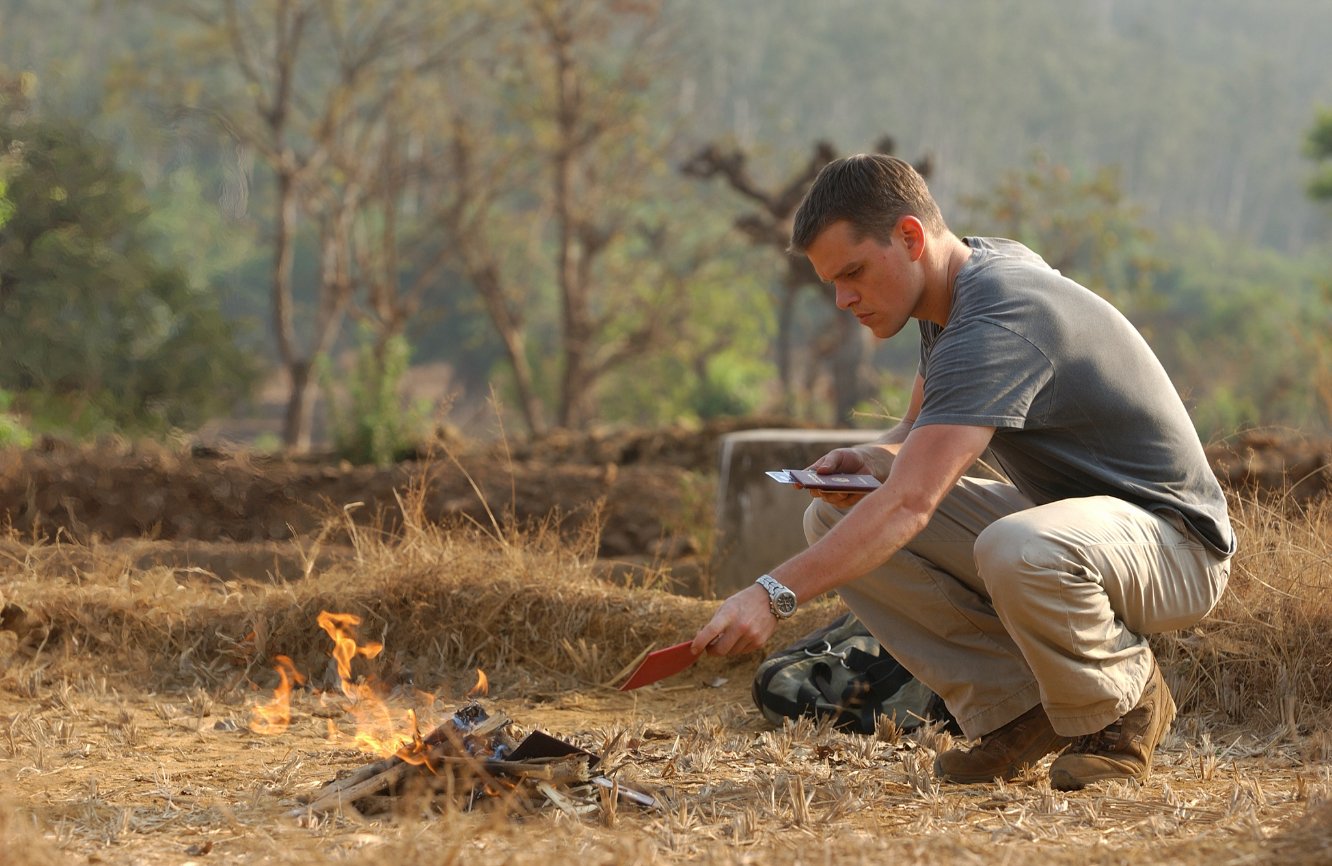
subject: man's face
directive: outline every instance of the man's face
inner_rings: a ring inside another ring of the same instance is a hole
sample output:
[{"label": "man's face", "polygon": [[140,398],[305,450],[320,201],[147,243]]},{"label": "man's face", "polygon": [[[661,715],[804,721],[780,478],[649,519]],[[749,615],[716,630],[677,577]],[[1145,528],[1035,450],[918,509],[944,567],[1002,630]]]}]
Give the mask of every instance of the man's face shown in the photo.
[{"label": "man's face", "polygon": [[849,222],[839,221],[824,229],[808,247],[806,254],[820,279],[834,287],[836,306],[855,314],[858,320],[878,337],[887,338],[899,332],[916,311],[923,293],[923,276],[916,257],[911,256],[900,220],[889,245],[870,237],[858,239]]}]

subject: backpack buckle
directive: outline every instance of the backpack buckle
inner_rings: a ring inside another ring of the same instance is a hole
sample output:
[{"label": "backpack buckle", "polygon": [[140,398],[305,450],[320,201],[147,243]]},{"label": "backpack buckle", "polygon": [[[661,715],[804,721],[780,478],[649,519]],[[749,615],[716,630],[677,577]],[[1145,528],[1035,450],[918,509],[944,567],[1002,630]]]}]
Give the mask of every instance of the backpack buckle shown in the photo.
[{"label": "backpack buckle", "polygon": [[830,642],[825,639],[821,643],[821,648],[816,645],[813,647],[807,647],[804,651],[807,657],[821,657],[826,656],[837,658],[843,668],[851,670],[847,660],[850,651],[835,652]]}]

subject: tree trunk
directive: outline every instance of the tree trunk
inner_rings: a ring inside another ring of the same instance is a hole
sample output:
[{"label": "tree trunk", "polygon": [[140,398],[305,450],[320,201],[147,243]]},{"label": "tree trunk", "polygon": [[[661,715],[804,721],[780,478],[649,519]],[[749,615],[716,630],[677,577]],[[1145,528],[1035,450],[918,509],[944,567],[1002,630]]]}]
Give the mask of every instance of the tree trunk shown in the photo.
[{"label": "tree trunk", "polygon": [[776,338],[776,360],[781,391],[782,409],[787,416],[794,414],[795,402],[792,355],[795,302],[801,287],[797,285],[785,284],[780,302],[778,320],[778,332]]},{"label": "tree trunk", "polygon": [[311,433],[313,410],[317,392],[311,376],[312,366],[308,361],[298,361],[287,366],[290,379],[290,390],[284,418],[284,443],[289,449],[299,452],[307,452],[311,446]]},{"label": "tree trunk", "polygon": [[525,341],[522,331],[514,331],[501,334],[514,376],[515,389],[525,424],[532,435],[539,435],[545,432],[544,412],[535,390],[533,373],[527,357]]},{"label": "tree trunk", "polygon": [[559,426],[569,428],[581,425],[587,418],[593,377],[589,368],[591,330],[587,260],[592,252],[579,235],[573,202],[575,157],[579,116],[577,71],[570,53],[571,34],[553,19],[548,22],[548,33],[556,69],[555,78],[556,96],[555,115],[560,142],[554,156],[554,211],[558,237],[558,279],[562,310],[563,369],[557,418]]},{"label": "tree trunk", "polygon": [[535,436],[545,432],[545,423],[540,402],[537,398],[533,373],[527,356],[523,325],[518,316],[512,312],[507,302],[501,281],[496,270],[491,265],[473,269],[469,267],[469,277],[480,294],[492,323],[503,344],[513,373],[519,406],[529,432]]},{"label": "tree trunk", "polygon": [[296,188],[294,172],[280,170],[277,175],[278,194],[277,223],[275,230],[272,278],[272,300],[273,322],[279,357],[288,374],[290,387],[283,428],[283,445],[289,449],[300,451],[309,447],[309,392],[310,365],[305,359],[298,357],[294,333],[292,290],[292,279],[294,236],[297,217]]},{"label": "tree trunk", "polygon": [[856,405],[875,394],[875,372],[869,361],[872,349],[868,332],[863,329],[856,320],[839,310],[835,318],[838,334],[836,346],[830,360],[833,373],[834,407],[834,424],[850,424]]}]

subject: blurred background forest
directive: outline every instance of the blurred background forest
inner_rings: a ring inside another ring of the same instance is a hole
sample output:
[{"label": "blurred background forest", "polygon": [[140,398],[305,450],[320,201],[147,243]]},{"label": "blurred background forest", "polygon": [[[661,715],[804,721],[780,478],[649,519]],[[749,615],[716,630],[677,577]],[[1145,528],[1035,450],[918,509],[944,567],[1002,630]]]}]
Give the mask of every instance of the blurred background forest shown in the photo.
[{"label": "blurred background forest", "polygon": [[915,162],[927,175],[955,232],[1016,237],[1126,311],[1162,357],[1207,441],[1258,427],[1332,433],[1332,5],[1322,0],[1034,0],[1030,2],[841,0],[0,0],[0,444],[48,433],[70,436],[183,434],[299,450],[329,442],[353,459],[384,462],[434,428],[493,436],[497,403],[509,433],[603,424],[650,425],[773,412],[820,424],[875,424],[902,407],[917,352],[912,330],[881,344],[837,312],[806,266],[783,253],[789,218],[814,170],[834,156],[878,148]]}]

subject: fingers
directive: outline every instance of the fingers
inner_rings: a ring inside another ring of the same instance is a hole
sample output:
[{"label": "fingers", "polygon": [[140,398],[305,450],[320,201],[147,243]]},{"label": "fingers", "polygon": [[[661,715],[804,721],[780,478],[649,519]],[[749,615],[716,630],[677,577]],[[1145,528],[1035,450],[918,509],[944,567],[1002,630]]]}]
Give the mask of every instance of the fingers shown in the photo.
[{"label": "fingers", "polygon": [[692,653],[697,656],[706,650],[710,650],[718,644],[720,636],[724,630],[724,626],[717,623],[718,616],[714,615],[713,619],[698,632],[692,642],[690,648]]},{"label": "fingers", "polygon": [[691,651],[697,654],[705,651],[712,655],[725,656],[748,652],[761,648],[768,640],[775,628],[775,620],[771,612],[766,594],[760,587],[752,586],[728,598],[716,612],[710,621],[696,635],[691,644]]},{"label": "fingers", "polygon": [[723,656],[738,655],[758,649],[763,644],[756,637],[743,629],[737,627],[722,633],[704,648],[710,655]]},{"label": "fingers", "polygon": [[719,656],[726,656],[731,654],[736,651],[736,646],[739,636],[739,632],[732,632],[729,636],[727,632],[722,632],[710,643],[705,648],[709,654]]},{"label": "fingers", "polygon": [[849,473],[855,473],[863,471],[865,464],[863,456],[856,450],[852,448],[840,448],[830,451],[807,468],[820,474]]},{"label": "fingers", "polygon": [[691,644],[691,652],[697,655],[703,652],[718,656],[725,656],[744,651],[743,646],[745,635],[744,627],[734,623],[724,605],[708,624],[698,632]]},{"label": "fingers", "polygon": [[832,502],[840,508],[850,508],[863,499],[868,494],[864,493],[838,492],[836,497]]}]

